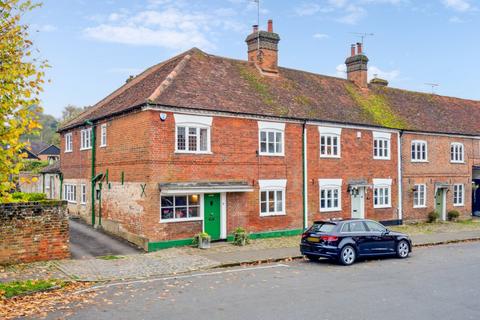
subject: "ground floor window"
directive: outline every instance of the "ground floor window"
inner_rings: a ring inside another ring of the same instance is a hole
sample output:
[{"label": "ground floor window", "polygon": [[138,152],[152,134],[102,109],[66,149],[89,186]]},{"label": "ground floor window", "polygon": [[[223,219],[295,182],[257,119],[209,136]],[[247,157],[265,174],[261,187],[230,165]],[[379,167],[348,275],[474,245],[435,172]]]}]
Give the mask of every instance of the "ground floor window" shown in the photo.
[{"label": "ground floor window", "polygon": [[266,190],[260,192],[261,200],[260,202],[261,206],[261,210],[260,215],[279,215],[284,214],[284,189],[278,190]]},{"label": "ground floor window", "polygon": [[81,192],[81,204],[86,204],[86,186],[85,184],[81,184],[80,188]]},{"label": "ground floor window", "polygon": [[421,208],[426,207],[426,185],[424,184],[416,184],[414,185],[413,198],[413,204],[414,208]]},{"label": "ground floor window", "polygon": [[390,186],[376,186],[374,189],[374,207],[377,208],[382,208],[389,207],[391,206],[390,191]]},{"label": "ground floor window", "polygon": [[76,203],[76,185],[70,184],[65,184],[64,187],[64,200],[65,200],[71,203]]},{"label": "ground floor window", "polygon": [[342,179],[319,179],[320,197],[320,212],[324,212],[341,211],[341,193]]},{"label": "ground floor window", "polygon": [[183,195],[161,196],[161,221],[165,222],[174,221],[180,221],[197,220],[201,217],[200,202],[200,194],[194,194],[192,195]]},{"label": "ground floor window", "polygon": [[464,204],[464,185],[462,184],[454,184],[453,187],[453,202],[454,206],[463,206]]}]

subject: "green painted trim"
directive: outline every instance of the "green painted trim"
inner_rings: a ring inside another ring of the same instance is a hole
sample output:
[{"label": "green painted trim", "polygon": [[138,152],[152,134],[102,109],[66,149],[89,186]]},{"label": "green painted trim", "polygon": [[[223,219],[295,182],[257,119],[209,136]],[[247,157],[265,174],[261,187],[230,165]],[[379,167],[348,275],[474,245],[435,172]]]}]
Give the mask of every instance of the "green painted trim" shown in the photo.
[{"label": "green painted trim", "polygon": [[193,241],[193,238],[189,238],[187,239],[169,240],[165,241],[155,242],[149,242],[148,245],[148,252],[157,251],[163,249],[165,249],[174,247],[191,245]]},{"label": "green painted trim", "polygon": [[122,171],[121,174],[121,185],[124,185],[124,171]]},{"label": "green painted trim", "polygon": [[[156,251],[169,248],[183,246],[191,245],[193,240],[192,238],[188,238],[188,239],[168,240],[167,241],[151,242],[148,243],[148,252]],[[303,233],[303,229],[293,229],[291,230],[280,230],[264,232],[254,233],[250,233],[249,238],[252,239],[277,238],[280,237],[294,236],[299,235]],[[232,233],[226,237],[228,242],[232,242],[234,237]]]},{"label": "green painted trim", "polygon": [[[289,230],[280,230],[264,232],[254,233],[250,233],[249,236],[250,239],[255,239],[274,238],[281,237],[294,236],[299,235],[303,233],[303,229],[293,229]],[[231,242],[232,241],[233,241],[234,236],[235,235],[231,234],[227,236],[227,241]]]}]

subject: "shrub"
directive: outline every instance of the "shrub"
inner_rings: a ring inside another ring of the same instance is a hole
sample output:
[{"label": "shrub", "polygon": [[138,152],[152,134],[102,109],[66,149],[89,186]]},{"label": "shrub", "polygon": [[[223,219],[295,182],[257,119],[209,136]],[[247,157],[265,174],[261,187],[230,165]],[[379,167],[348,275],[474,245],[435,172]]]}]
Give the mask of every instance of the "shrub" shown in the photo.
[{"label": "shrub", "polygon": [[448,212],[447,217],[449,221],[455,221],[459,218],[460,214],[458,211],[454,210]]},{"label": "shrub", "polygon": [[46,200],[46,195],[42,193],[30,193],[16,192],[12,194],[12,198],[11,202],[25,202],[38,201],[42,201]]},{"label": "shrub", "polygon": [[436,211],[432,211],[428,214],[427,221],[430,223],[436,222],[439,218],[439,213]]},{"label": "shrub", "polygon": [[235,229],[233,243],[234,245],[243,246],[249,243],[249,235],[247,231],[243,228],[241,227],[239,227]]}]

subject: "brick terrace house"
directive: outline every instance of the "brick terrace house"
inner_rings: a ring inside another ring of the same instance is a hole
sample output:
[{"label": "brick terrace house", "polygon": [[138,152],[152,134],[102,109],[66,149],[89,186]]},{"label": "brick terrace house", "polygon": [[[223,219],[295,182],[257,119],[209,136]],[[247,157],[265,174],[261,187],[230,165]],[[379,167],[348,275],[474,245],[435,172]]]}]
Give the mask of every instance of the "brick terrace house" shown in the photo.
[{"label": "brick terrace house", "polygon": [[[434,192],[445,194],[444,207],[451,209],[455,194],[456,207],[465,215],[470,214],[471,169],[478,152],[477,131],[471,118],[480,113],[480,103],[389,88],[381,78],[367,83],[368,58],[363,54],[361,45],[352,46],[351,55],[346,59],[348,80],[278,67],[278,46],[280,39],[269,20],[267,32],[255,29],[247,38],[248,62],[211,55],[194,48],[148,69],[61,128],[62,145],[61,170],[63,174],[63,196],[69,203],[69,212],[80,216],[151,251],[175,245],[189,244],[193,235],[204,230],[215,240],[228,238],[236,227],[243,226],[257,237],[299,233],[315,219],[365,217],[398,224],[404,220],[423,219],[434,206]],[[421,140],[427,141],[428,157],[423,159],[423,148],[416,143]],[[449,159],[451,147],[453,160]]]}]

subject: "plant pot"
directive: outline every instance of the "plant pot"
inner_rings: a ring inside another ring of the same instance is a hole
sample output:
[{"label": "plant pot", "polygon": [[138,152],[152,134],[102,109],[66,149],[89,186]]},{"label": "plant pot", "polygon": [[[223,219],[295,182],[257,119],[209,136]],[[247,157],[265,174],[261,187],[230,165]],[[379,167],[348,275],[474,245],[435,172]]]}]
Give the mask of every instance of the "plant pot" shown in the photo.
[{"label": "plant pot", "polygon": [[198,247],[201,249],[209,249],[210,247],[210,239],[208,238],[200,238],[199,240]]}]

